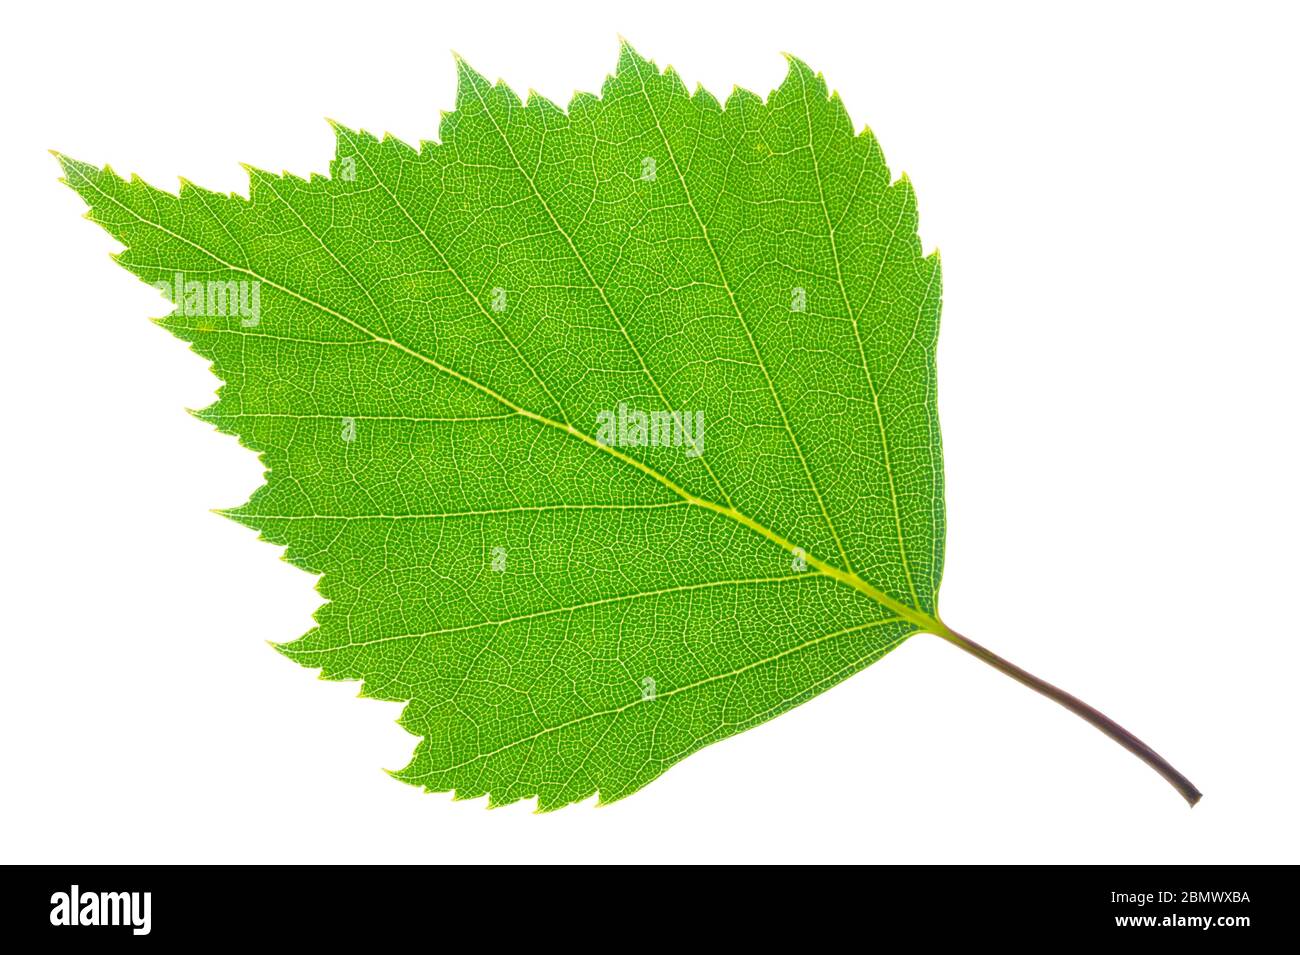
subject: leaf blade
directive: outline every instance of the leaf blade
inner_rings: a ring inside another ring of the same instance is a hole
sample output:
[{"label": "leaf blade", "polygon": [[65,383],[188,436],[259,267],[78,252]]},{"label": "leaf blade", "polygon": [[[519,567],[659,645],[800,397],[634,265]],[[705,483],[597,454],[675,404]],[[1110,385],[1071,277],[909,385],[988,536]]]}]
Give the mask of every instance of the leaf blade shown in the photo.
[{"label": "leaf blade", "polygon": [[[365,695],[409,701],[401,723],[423,739],[399,779],[499,804],[533,796],[547,810],[599,793],[605,802],[635,791],[686,754],[780,713],[860,670],[933,621],[942,556],[942,473],[934,402],[933,338],[938,327],[938,259],[920,257],[911,185],[890,179],[871,134],[854,135],[840,103],[800,60],[767,103],[738,91],[724,108],[624,47],[600,98],[576,96],[567,113],[535,96],[526,103],[459,63],[458,110],[444,118],[441,143],[412,148],[334,125],[339,145],[335,177],[304,179],[250,169],[250,199],[215,195],[185,182],[176,197],[61,156],[70,185],[88,199],[95,219],[128,247],[119,261],[145,281],[260,282],[265,322],[177,311],[162,323],[208,359],[225,383],[202,417],[262,454],[269,478],[245,506],[228,511],[321,578],[317,628],[280,650],[331,679],[361,679]],[[592,418],[623,401],[669,410],[702,408],[710,423],[704,454],[668,456],[597,441]],[[889,367],[877,386],[867,364],[867,347]],[[791,311],[796,288],[817,308]],[[662,174],[637,178],[648,157]]]}]

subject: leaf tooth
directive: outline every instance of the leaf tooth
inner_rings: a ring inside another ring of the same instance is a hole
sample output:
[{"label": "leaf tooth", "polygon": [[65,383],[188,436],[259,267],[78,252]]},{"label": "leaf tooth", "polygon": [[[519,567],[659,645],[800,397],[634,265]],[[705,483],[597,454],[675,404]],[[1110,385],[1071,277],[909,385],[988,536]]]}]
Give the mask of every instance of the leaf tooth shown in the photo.
[{"label": "leaf tooth", "polygon": [[457,112],[477,102],[480,95],[486,100],[486,93],[491,89],[491,85],[485,77],[477,71],[458,53],[453,50],[453,55],[456,64],[458,85],[456,95],[456,108]]},{"label": "leaf tooth", "polygon": [[710,112],[720,112],[722,109],[722,105],[715,96],[700,83],[697,83],[695,90],[691,95],[692,104],[705,111]]},{"label": "leaf tooth", "polygon": [[618,68],[621,73],[625,65],[630,65],[635,69],[638,65],[648,67],[657,71],[654,62],[642,56],[627,38],[619,33],[619,59]]},{"label": "leaf tooth", "polygon": [[725,110],[729,111],[738,109],[743,110],[749,108],[763,108],[763,99],[759,95],[748,89],[734,84],[725,104]]},{"label": "leaf tooth", "polygon": [[685,82],[675,68],[670,65],[660,74],[670,88],[671,95],[690,98]]},{"label": "leaf tooth", "polygon": [[553,114],[564,115],[564,110],[552,100],[534,89],[529,88],[524,106],[526,110],[535,110],[539,115]]},{"label": "leaf tooth", "polygon": [[567,107],[567,114],[571,120],[579,119],[589,110],[593,110],[599,107],[600,101],[599,97],[591,92],[575,90]]}]

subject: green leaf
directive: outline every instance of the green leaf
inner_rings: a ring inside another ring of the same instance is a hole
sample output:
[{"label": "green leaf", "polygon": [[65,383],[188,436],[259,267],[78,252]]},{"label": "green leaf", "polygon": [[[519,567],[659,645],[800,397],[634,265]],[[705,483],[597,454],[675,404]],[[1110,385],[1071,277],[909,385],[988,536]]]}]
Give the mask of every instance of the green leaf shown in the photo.
[{"label": "green leaf", "polygon": [[[261,454],[268,480],[245,505],[225,513],[286,549],[289,561],[321,577],[317,627],[279,650],[328,679],[364,681],[363,696],[406,702],[401,724],[421,739],[400,780],[501,805],[533,796],[547,810],[598,794],[604,803],[630,794],[697,749],[779,715],[870,665],[919,630],[957,638],[936,619],[945,516],[934,355],[942,295],[939,256],[921,254],[912,186],[892,176],[871,132],[856,133],[841,100],[799,59],[767,101],[737,88],[724,105],[624,47],[600,97],[578,93],[565,110],[533,93],[526,102],[459,62],[457,107],[419,148],[336,125],[337,153],[328,179],[250,170],[250,198],[220,195],[183,181],[178,196],[62,156],[66,180],[91,206],[90,216],[127,247],[118,260],[178,306],[161,323],[210,361],[224,384],[201,417]],[[639,412],[656,427],[643,444]]]}]

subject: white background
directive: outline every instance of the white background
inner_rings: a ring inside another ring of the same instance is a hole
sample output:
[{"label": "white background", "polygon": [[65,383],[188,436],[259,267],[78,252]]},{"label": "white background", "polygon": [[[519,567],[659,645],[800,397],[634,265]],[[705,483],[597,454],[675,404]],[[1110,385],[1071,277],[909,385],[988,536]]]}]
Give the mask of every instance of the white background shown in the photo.
[{"label": "white background", "polygon": [[[250,4],[32,4],[7,7],[2,56],[4,103],[0,220],[6,323],[0,340],[3,636],[0,861],[480,861],[1297,862],[1296,430],[1298,20],[1293,8],[1245,3],[1036,5],[647,2]],[[115,245],[62,184],[48,147],[174,188],[179,174],[211,188],[247,192],[242,162],[301,174],[327,170],[334,139],[322,116],[414,141],[436,136],[439,111],[454,106],[453,47],[484,73],[565,103],[574,89],[596,90],[615,62],[620,31],[644,53],[724,97],[734,83],[764,94],[783,79],[787,49],[827,74],[858,126],[871,124],[895,173],[907,170],[919,194],[923,247],[943,249],[945,300],[938,368],[948,484],[949,548],[941,611],[950,625],[1090,701],[1151,742],[1206,792],[1195,811],[1141,763],[1070,714],[929,635],[788,715],[695,754],[637,795],[604,809],[585,804],[547,815],[422,794],[380,772],[404,765],[416,741],[395,724],[399,705],[355,699],[356,684],[321,682],[265,645],[303,633],[319,600],[309,578],[251,532],[208,511],[242,502],[261,480],[255,456],[183,412],[210,403],[216,382],[200,359],[145,319],[165,311],[159,296],[108,259]]]}]

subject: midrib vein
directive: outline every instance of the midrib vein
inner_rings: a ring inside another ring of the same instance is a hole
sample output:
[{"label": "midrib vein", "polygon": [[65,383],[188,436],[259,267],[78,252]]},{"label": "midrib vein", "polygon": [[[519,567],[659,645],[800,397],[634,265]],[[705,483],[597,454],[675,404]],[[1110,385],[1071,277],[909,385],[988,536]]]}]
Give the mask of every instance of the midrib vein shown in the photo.
[{"label": "midrib vein", "polygon": [[[573,437],[643,473],[693,505],[731,519],[792,554],[797,547],[784,537],[735,509],[694,495],[649,466],[573,427],[551,419],[518,405],[489,387],[394,339],[382,336],[364,325],[333,309],[248,268],[233,264],[205,247],[157,222],[148,219],[106,192],[79,170],[72,169],[90,188],[143,224],[162,232],[202,253],[231,271],[246,275],[325,313],[372,337],[375,341],[394,348],[477,390],[524,417]],[[803,550],[803,555],[808,565],[861,593],[927,632],[942,633],[947,631],[937,619],[884,593],[861,578]]]},{"label": "midrib vein", "polygon": [[220,512],[231,517],[265,520],[303,521],[317,520],[338,521],[369,520],[414,520],[488,516],[525,513],[537,513],[567,511],[626,511],[659,509],[690,506],[687,501],[679,500],[663,502],[614,504],[610,503],[525,505],[503,508],[492,508],[440,513],[384,513],[362,514],[269,514],[253,512],[242,514],[237,510]]}]

